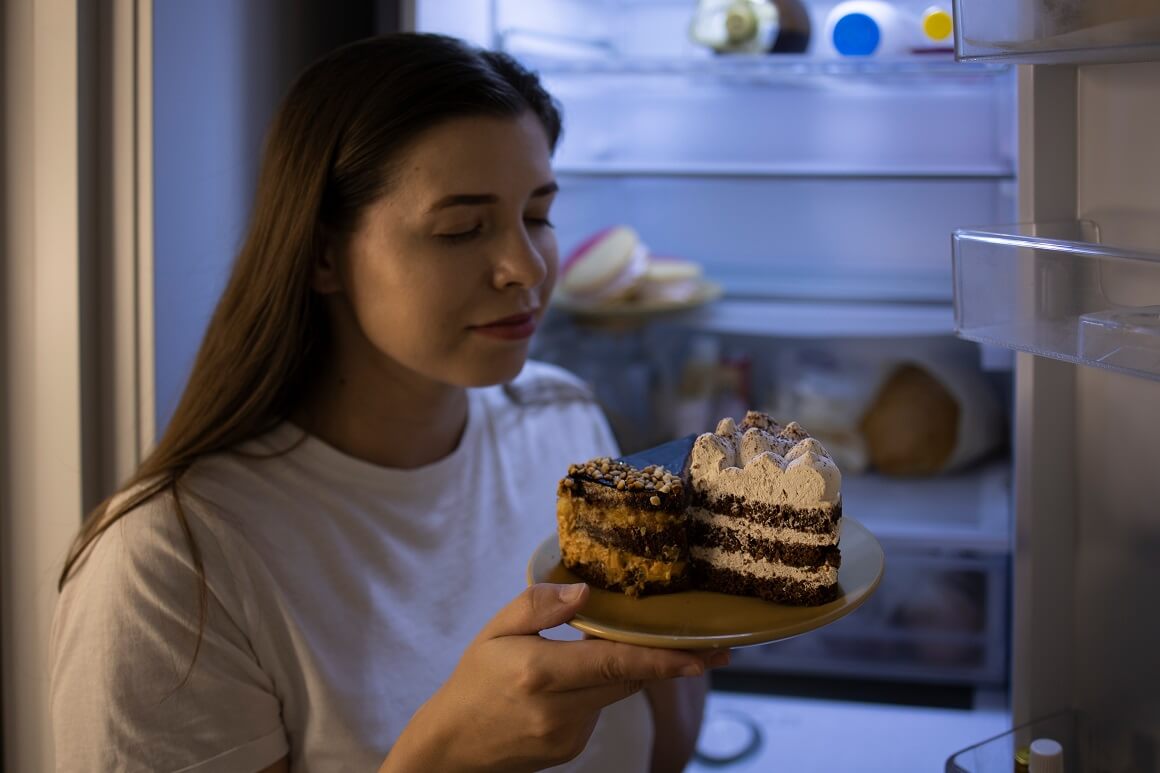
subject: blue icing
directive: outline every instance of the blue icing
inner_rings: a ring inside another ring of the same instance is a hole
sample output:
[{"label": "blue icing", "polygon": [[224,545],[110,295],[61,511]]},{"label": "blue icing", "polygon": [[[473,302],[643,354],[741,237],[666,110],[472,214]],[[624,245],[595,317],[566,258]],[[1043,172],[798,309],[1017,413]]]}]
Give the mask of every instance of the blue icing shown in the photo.
[{"label": "blue icing", "polygon": [[623,462],[639,469],[652,465],[660,465],[670,472],[681,476],[685,471],[686,464],[698,435],[691,434],[684,437],[623,457],[619,457],[616,461]]}]

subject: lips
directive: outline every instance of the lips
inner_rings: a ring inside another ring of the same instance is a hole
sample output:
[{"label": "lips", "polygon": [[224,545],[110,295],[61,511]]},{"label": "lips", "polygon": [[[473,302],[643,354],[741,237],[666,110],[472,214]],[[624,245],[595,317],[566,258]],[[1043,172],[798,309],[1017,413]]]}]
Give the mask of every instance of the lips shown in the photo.
[{"label": "lips", "polygon": [[485,324],[470,327],[472,331],[488,337],[504,340],[520,340],[528,338],[534,333],[536,326],[536,318],[534,312],[525,312],[494,320]]}]

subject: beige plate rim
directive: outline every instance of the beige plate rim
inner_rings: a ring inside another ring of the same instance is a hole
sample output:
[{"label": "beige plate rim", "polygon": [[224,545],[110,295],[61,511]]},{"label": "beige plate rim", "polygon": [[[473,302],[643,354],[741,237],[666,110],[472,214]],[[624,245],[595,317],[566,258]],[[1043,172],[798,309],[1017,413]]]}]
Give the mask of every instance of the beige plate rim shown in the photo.
[{"label": "beige plate rim", "polygon": [[[592,587],[585,607],[568,625],[592,636],[625,643],[671,649],[711,649],[753,646],[791,638],[820,628],[841,619],[863,605],[877,589],[884,571],[884,554],[878,541],[859,521],[844,515],[841,522],[842,565],[839,571],[840,596],[832,602],[810,608],[775,604],[760,599],[702,591],[687,591],[632,599],[620,593]],[[557,535],[552,534],[537,547],[527,565],[527,582],[581,582],[561,564]]]}]

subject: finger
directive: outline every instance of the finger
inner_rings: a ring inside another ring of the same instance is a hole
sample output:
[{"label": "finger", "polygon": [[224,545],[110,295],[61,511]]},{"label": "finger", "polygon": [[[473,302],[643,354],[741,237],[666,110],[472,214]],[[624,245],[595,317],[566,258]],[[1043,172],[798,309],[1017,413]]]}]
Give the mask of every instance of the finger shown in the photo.
[{"label": "finger", "polygon": [[638,646],[595,639],[569,642],[553,642],[552,663],[546,670],[552,676],[547,688],[556,691],[566,691],[603,686],[624,682],[641,682],[685,676],[699,676],[706,671],[705,655],[690,652]]},{"label": "finger", "polygon": [[515,635],[531,635],[566,622],[573,618],[586,599],[588,589],[586,583],[562,584],[540,583],[529,587],[496,614],[482,629],[478,638],[489,639]]},{"label": "finger", "polygon": [[708,669],[727,666],[731,661],[731,650],[727,649],[711,650],[699,653]]},{"label": "finger", "polygon": [[[702,659],[702,661],[707,669],[717,668],[727,666],[731,661],[731,650],[727,648],[723,649],[693,650],[686,650]],[[600,638],[585,632],[581,638],[585,640],[599,640]]]},{"label": "finger", "polygon": [[577,709],[594,711],[601,709],[626,698],[643,689],[649,683],[642,681],[625,681],[601,686],[584,688],[564,693],[561,697],[566,697],[569,707]]}]

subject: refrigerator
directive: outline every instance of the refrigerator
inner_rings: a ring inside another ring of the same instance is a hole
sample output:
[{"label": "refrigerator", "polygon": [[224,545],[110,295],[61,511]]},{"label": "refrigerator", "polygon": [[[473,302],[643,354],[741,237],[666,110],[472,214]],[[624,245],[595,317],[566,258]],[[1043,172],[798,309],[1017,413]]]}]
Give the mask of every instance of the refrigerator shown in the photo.
[{"label": "refrigerator", "polygon": [[[56,562],[86,508],[128,473],[168,418],[241,235],[263,126],[294,73],[319,53],[348,40],[398,28],[441,31],[508,51],[540,72],[565,109],[565,135],[555,160],[562,191],[553,215],[563,252],[610,223],[632,224],[655,254],[694,259],[723,291],[721,300],[680,314],[588,319],[555,309],[535,352],[591,380],[627,452],[738,404],[823,417],[849,414],[886,370],[902,362],[923,364],[976,420],[961,463],[936,475],[888,476],[868,470],[846,474],[847,505],[887,549],[887,572],[873,600],[841,623],[785,643],[738,651],[729,693],[764,735],[765,749],[795,745],[816,756],[796,770],[1012,770],[1014,755],[1034,737],[1051,735],[1064,744],[1069,770],[1154,771],[1160,768],[1160,629],[1151,592],[1160,584],[1160,359],[1155,306],[1160,303],[1160,11],[1155,0],[956,0],[954,46],[846,59],[820,47],[835,0],[808,2],[814,39],[806,53],[763,56],[716,55],[687,37],[696,0],[351,0],[340,14],[320,1],[173,3],[117,2],[109,41],[77,21],[73,3],[36,4],[43,23],[5,12],[7,41],[33,30],[13,61],[69,62],[115,55],[114,95],[111,137],[132,141],[88,154],[111,162],[108,176],[66,155],[36,168],[11,154],[13,180],[36,179],[43,219],[7,220],[64,279],[37,269],[58,326],[43,326],[29,303],[11,304],[8,324],[31,343],[3,354],[17,408],[47,383],[69,395],[77,411],[9,411],[7,429],[29,470],[58,471],[65,455],[85,483],[82,497],[48,473],[5,475],[5,487],[18,494],[8,532],[22,559],[4,568],[14,598],[35,603],[35,625],[4,616],[5,760],[18,769],[50,768],[43,656]],[[874,685],[873,699],[814,698],[827,720],[814,742],[771,690],[837,683]],[[36,90],[9,94],[9,105],[109,105],[64,68],[37,68]],[[106,137],[70,112],[11,110],[23,129],[51,129],[60,146],[87,148]],[[940,714],[888,709],[881,699],[963,696],[971,698]],[[59,222],[84,213],[80,235],[118,224],[91,255]],[[761,749],[728,765],[697,761],[694,770],[769,770]],[[710,409],[692,377],[709,361],[719,388]],[[112,343],[80,335],[95,309],[105,315]],[[80,268],[106,265],[125,287],[104,288]],[[913,17],[941,0],[896,0]],[[132,189],[77,184],[84,172]],[[6,279],[8,299],[21,287],[28,268]],[[936,763],[908,764],[919,743]],[[958,737],[939,736],[953,718]]]},{"label": "refrigerator", "polygon": [[[403,16],[416,29],[453,34],[512,54],[540,73],[565,110],[565,135],[554,161],[562,192],[554,215],[562,253],[605,226],[631,224],[654,254],[695,260],[724,292],[720,301],[673,315],[557,312],[537,345],[536,356],[561,363],[592,382],[624,447],[643,447],[691,428],[672,419],[690,416],[689,363],[708,357],[735,387],[713,405],[832,414],[866,404],[866,392],[900,362],[920,363],[943,380],[978,433],[970,460],[932,475],[886,476],[860,463],[843,479],[846,508],[878,535],[887,553],[887,573],[873,602],[840,624],[785,643],[736,652],[729,688],[790,683],[791,677],[875,680],[897,691],[920,684],[1000,694],[1011,731],[945,750],[947,770],[1011,770],[1015,755],[1040,735],[1061,741],[1068,770],[1149,771],[1160,769],[1160,626],[1150,598],[1160,573],[1160,233],[1160,6],[1153,0],[955,0],[953,47],[913,45],[878,55],[847,57],[827,44],[838,2],[809,2],[811,46],[802,54],[720,54],[689,39],[694,0],[570,0],[463,2],[417,0]],[[894,10],[914,20],[938,3],[896,0]]]}]

